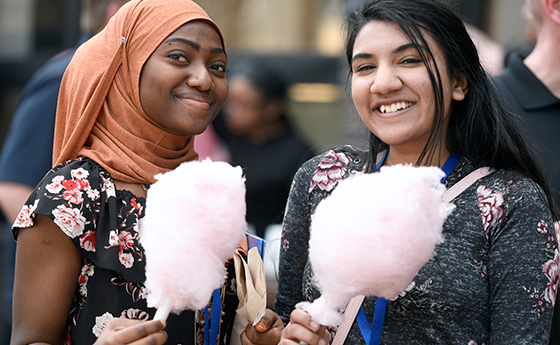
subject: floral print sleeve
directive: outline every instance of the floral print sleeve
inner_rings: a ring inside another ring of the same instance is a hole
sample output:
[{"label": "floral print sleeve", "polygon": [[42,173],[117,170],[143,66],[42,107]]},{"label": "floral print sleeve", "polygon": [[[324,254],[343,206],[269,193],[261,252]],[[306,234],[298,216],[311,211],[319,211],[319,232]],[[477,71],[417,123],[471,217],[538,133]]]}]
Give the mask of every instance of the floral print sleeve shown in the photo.
[{"label": "floral print sleeve", "polygon": [[[115,187],[107,172],[89,159],[79,159],[64,163],[51,170],[38,185],[23,208],[13,226],[16,237],[19,228],[32,226],[36,213],[48,216],[64,233],[70,237],[83,256],[99,267],[114,270],[129,280],[139,283],[144,281],[144,267],[143,252],[138,245],[138,219],[143,216],[144,198],[137,198],[130,194],[130,198],[121,198],[120,205],[117,204]],[[114,207],[119,211],[112,217],[105,217],[109,214],[106,210]]]},{"label": "floral print sleeve", "polygon": [[478,186],[476,190],[479,208],[481,212],[484,232],[487,237],[487,254],[481,257],[481,261],[486,263],[485,271],[487,275],[491,306],[490,335],[489,344],[547,344],[558,286],[558,272],[560,260],[554,227],[548,210],[544,203],[542,190],[533,182],[518,175],[498,171],[496,178]]}]

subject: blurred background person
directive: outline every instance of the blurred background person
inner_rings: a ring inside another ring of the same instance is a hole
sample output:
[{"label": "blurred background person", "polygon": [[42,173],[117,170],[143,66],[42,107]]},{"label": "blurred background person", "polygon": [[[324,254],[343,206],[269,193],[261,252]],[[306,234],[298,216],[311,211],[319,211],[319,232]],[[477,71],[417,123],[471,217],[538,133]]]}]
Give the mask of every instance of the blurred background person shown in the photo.
[{"label": "blurred background person", "polygon": [[530,53],[513,52],[508,55],[507,69],[500,75],[494,78],[498,88],[508,100],[512,110],[522,116],[533,135],[543,147],[547,155],[543,159],[549,171],[549,179],[554,190],[555,201],[560,203],[560,137],[557,133],[560,129],[560,56],[557,51],[560,44],[560,0],[526,0],[524,15],[530,28],[529,32],[534,29],[536,44]]},{"label": "blurred background person", "polygon": [[202,140],[213,143],[213,147],[218,148],[214,152],[221,152],[219,143],[212,139],[215,133],[227,151],[226,158],[231,164],[242,166],[246,178],[247,220],[253,232],[266,240],[266,245],[264,261],[267,280],[268,306],[272,307],[276,285],[276,276],[281,234],[281,224],[292,179],[299,166],[315,154],[305,140],[300,137],[292,125],[286,111],[288,85],[270,65],[256,57],[239,61],[228,77],[229,83],[229,94],[222,111],[203,135],[195,139],[195,146]]},{"label": "blurred background person", "polygon": [[258,236],[264,237],[268,225],[281,223],[292,177],[300,165],[314,155],[311,148],[294,130],[286,113],[285,104],[287,93],[287,85],[271,67],[258,59],[241,61],[228,77],[230,89],[225,105],[213,124],[214,130],[227,148],[230,164],[241,166],[247,179],[247,221]]},{"label": "blurred background person", "polygon": [[[526,34],[529,40],[535,39],[535,46],[528,54],[522,51],[509,53],[506,65],[506,70],[494,79],[499,90],[506,98],[513,111],[522,116],[524,121],[536,140],[541,144],[545,152],[545,156],[540,158],[547,168],[548,176],[556,203],[560,203],[560,138],[558,134],[560,127],[560,56],[557,51],[560,44],[560,0],[526,0],[522,12],[527,24]],[[560,344],[560,306],[557,298],[556,302],[550,344]]]},{"label": "blurred background person", "polygon": [[[15,254],[15,242],[12,235],[11,226],[22,206],[43,176],[51,167],[55,117],[60,84],[64,73],[77,47],[61,52],[51,58],[34,74],[25,87],[13,116],[8,135],[2,147],[0,158],[0,207],[8,222],[8,227],[1,233],[5,238],[3,255],[4,259],[5,285],[3,293],[4,302],[3,319],[4,335],[3,344],[9,344],[11,330],[12,296]],[[127,0],[83,0],[80,21],[80,29],[81,33],[78,46],[103,29],[108,21]]]}]

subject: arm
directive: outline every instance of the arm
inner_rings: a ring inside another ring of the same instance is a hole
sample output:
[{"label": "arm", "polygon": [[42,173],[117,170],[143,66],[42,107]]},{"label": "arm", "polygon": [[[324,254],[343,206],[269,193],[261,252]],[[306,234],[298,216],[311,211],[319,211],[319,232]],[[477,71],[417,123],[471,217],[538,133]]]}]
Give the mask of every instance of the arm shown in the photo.
[{"label": "arm", "polygon": [[[70,239],[49,217],[37,215],[33,227],[19,229],[16,259],[16,270],[14,288],[13,328],[11,344],[61,344],[82,263],[82,256]],[[158,345],[166,343],[167,335],[163,330],[165,323],[159,320],[143,321],[114,318],[108,323],[95,345],[114,344],[142,343]]]},{"label": "arm", "polygon": [[4,181],[0,183],[0,208],[10,223],[13,223],[25,202],[33,190],[30,186],[23,184],[15,182]]},{"label": "arm", "polygon": [[82,262],[82,256],[66,234],[49,218],[38,214],[34,226],[30,228],[20,229],[17,249],[14,288],[12,345],[22,344],[41,343],[60,344],[70,309]]},{"label": "arm", "polygon": [[52,152],[52,147],[58,90],[64,69],[57,71],[52,71],[52,75],[38,72],[26,87],[22,98],[17,107],[12,119],[8,135],[2,147],[2,153],[0,157],[0,208],[8,220],[12,223],[34,188],[44,175],[51,168]]},{"label": "arm", "polygon": [[511,187],[504,187],[501,191],[504,197],[503,214],[498,220],[497,224],[489,229],[488,239],[489,243],[488,275],[491,301],[490,309],[492,313],[490,322],[491,332],[490,344],[547,344],[551,328],[551,323],[558,282],[558,245],[554,235],[555,230],[551,220],[550,212],[539,195],[541,191],[533,182],[518,177],[511,179]]},{"label": "arm", "polygon": [[289,196],[284,219],[279,264],[278,287],[276,294],[275,309],[285,322],[290,321],[282,332],[281,344],[298,344],[302,341],[311,345],[327,345],[330,336],[324,327],[312,321],[310,315],[303,311],[295,309],[295,304],[306,300],[303,291],[303,278],[304,270],[307,259],[309,235],[310,217],[313,210],[309,196],[309,191],[311,178],[322,157],[318,157],[307,162],[299,169],[294,178]]},{"label": "arm", "polygon": [[291,313],[297,303],[306,300],[303,291],[303,273],[307,260],[311,207],[309,203],[309,189],[311,176],[319,162],[313,159],[302,166],[296,174],[293,180],[288,199],[283,224],[279,262],[278,285],[276,292],[276,300],[274,304],[274,309],[283,319],[286,324]]}]

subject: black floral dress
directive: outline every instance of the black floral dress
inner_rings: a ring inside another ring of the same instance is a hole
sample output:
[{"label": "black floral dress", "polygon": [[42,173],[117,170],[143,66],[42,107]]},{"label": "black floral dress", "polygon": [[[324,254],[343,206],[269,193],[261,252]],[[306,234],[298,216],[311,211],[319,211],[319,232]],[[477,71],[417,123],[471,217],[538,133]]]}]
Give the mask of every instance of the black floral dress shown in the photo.
[{"label": "black floral dress", "polygon": [[[143,320],[153,319],[156,309],[146,307],[147,292],[143,284],[145,280],[145,258],[143,249],[139,242],[138,220],[145,215],[145,198],[136,196],[127,190],[116,190],[113,182],[107,171],[91,159],[80,158],[62,164],[49,171],[31,195],[19,215],[13,226],[16,239],[19,229],[31,227],[37,214],[45,215],[52,219],[71,240],[83,256],[83,263],[77,284],[64,338],[64,344],[93,344],[108,322],[115,317]],[[195,344],[195,338],[202,342],[203,322],[198,322],[195,328],[195,312],[185,311],[179,315],[170,314],[167,321],[168,344]],[[222,291],[222,300],[236,296],[229,283],[224,283],[224,287],[229,287],[228,291]],[[224,323],[224,328],[233,322]],[[238,307],[235,301],[231,305]]]},{"label": "black floral dress", "polygon": [[[542,190],[532,181],[516,173],[498,170],[474,183],[452,202],[458,207],[448,216],[443,228],[444,242],[436,247],[437,256],[423,267],[406,290],[387,304],[381,340],[381,344],[416,344],[483,345],[510,344],[523,345],[548,344],[552,317],[558,286],[558,270],[560,262],[556,237],[550,213],[543,200]],[[276,312],[287,321],[296,303],[307,300],[312,301],[321,295],[313,283],[313,273],[307,258],[310,217],[319,202],[331,193],[339,181],[363,169],[367,153],[350,147],[345,147],[327,151],[304,164],[294,178],[285,215],[279,266],[279,279],[275,305]],[[463,156],[444,182],[448,188],[478,167]],[[365,344],[357,322],[355,321],[346,339],[346,344]],[[367,297],[362,305],[371,324],[376,297]]]}]

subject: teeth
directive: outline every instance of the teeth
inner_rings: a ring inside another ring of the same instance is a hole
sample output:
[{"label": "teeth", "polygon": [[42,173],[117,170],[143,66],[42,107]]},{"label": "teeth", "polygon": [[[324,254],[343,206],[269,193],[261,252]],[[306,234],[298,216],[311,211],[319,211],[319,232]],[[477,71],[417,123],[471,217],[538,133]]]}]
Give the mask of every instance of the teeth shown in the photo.
[{"label": "teeth", "polygon": [[412,103],[408,102],[399,102],[389,105],[383,105],[379,107],[380,112],[383,113],[389,113],[408,108],[408,107],[412,106]]}]

